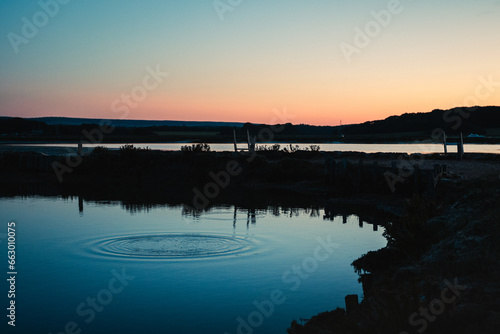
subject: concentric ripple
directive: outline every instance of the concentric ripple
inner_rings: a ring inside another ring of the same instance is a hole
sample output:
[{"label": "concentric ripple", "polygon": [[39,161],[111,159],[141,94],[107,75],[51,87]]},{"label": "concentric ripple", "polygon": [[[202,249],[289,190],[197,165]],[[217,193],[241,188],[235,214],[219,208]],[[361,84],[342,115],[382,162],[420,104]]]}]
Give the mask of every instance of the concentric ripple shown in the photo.
[{"label": "concentric ripple", "polygon": [[163,234],[161,235],[153,235],[131,236],[103,239],[93,243],[90,248],[93,253],[98,255],[150,259],[191,259],[238,255],[250,251],[253,246],[252,242],[241,237],[218,235],[188,234]]}]

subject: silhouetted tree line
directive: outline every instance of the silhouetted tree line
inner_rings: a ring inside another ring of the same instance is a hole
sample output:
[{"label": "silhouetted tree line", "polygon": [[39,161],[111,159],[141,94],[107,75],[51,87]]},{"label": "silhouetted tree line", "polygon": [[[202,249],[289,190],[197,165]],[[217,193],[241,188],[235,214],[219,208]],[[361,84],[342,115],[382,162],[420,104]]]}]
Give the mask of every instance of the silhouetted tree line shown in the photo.
[{"label": "silhouetted tree line", "polygon": [[[462,132],[466,135],[472,133],[480,135],[486,134],[486,129],[500,128],[500,107],[479,107],[475,108],[456,108],[448,110],[436,110],[426,113],[408,113],[398,116],[392,116],[383,120],[371,121],[360,124],[337,126],[316,126],[304,124],[294,125],[290,123],[272,125],[245,123],[242,127],[224,126],[163,126],[141,127],[116,127],[110,134],[106,134],[105,140],[118,142],[123,141],[142,140],[152,142],[162,142],[184,140],[212,142],[232,142],[235,132],[238,141],[247,141],[247,132],[252,136],[256,136],[259,142],[268,141],[302,141],[307,142],[337,140],[354,140],[372,135],[408,134],[403,136],[404,140],[428,138],[432,131],[439,128],[452,135]],[[40,121],[20,118],[0,118],[0,139],[21,138],[26,137],[44,140],[79,140],[84,132],[99,128],[99,124],[63,125],[50,125]],[[420,133],[422,138],[415,138],[414,133]]]},{"label": "silhouetted tree line", "polygon": [[400,116],[391,116],[383,120],[372,121],[354,125],[348,125],[343,128],[344,135],[388,134],[392,133],[413,132],[431,132],[435,129],[440,128],[448,133],[453,134],[461,132],[468,134],[473,133],[483,135],[486,133],[485,129],[492,128],[500,128],[500,107],[481,107],[477,108],[456,108],[448,110],[441,110],[437,109],[427,113],[407,113]]}]

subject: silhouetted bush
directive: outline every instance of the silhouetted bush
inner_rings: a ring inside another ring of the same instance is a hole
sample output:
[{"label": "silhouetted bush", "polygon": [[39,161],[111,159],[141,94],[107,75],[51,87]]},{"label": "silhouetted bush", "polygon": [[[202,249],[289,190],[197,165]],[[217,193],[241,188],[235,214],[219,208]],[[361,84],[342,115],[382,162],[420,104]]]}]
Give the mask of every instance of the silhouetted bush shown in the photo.
[{"label": "silhouetted bush", "polygon": [[278,144],[274,144],[268,147],[267,145],[261,145],[257,146],[256,151],[272,151],[276,152],[280,150],[280,145]]},{"label": "silhouetted bush", "polygon": [[120,152],[128,152],[145,151],[150,151],[150,149],[149,147],[143,148],[134,147],[132,144],[126,144],[122,146],[121,145],[120,150],[119,148]]},{"label": "silhouetted bush", "polygon": [[211,149],[209,144],[205,143],[198,143],[196,144],[181,146],[181,151],[184,152],[210,152]]},{"label": "silhouetted bush", "polygon": [[309,147],[312,152],[319,152],[320,150],[320,146],[318,145],[310,145]]},{"label": "silhouetted bush", "polygon": [[108,153],[109,151],[107,147],[101,146],[96,146],[93,150],[91,154],[94,156],[101,156]]}]

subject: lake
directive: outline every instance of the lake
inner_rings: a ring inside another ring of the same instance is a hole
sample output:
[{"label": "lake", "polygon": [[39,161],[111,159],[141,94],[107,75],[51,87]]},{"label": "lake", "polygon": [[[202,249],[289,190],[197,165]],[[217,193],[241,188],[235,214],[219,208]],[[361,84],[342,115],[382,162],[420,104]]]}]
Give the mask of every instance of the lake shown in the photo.
[{"label": "lake", "polygon": [[[350,263],[366,252],[384,247],[383,227],[360,221],[357,215],[339,216],[320,208],[295,208],[273,207],[257,209],[239,208],[229,205],[198,212],[181,205],[132,206],[110,201],[103,202],[87,201],[77,197],[16,197],[0,199],[0,249],[7,256],[7,223],[16,222],[16,333],[23,333],[108,333],[248,333],[285,333],[293,319],[308,318],[321,312],[344,306],[344,296],[357,293],[362,298],[362,288]],[[0,286],[4,292],[9,288],[3,278]]]},{"label": "lake", "polygon": [[[378,144],[342,143],[319,143],[315,144],[307,143],[293,143],[303,149],[307,148],[311,145],[319,145],[322,151],[352,151],[370,153],[406,153],[410,154],[415,153],[444,153],[443,144],[425,143]],[[14,150],[18,151],[23,150],[33,150],[48,154],[75,154],[77,149],[77,144],[49,143],[51,144],[4,144],[0,145],[0,150]],[[493,153],[500,154],[500,144],[464,144],[464,151],[467,153]],[[132,143],[135,147],[142,148],[149,148],[155,150],[180,151],[181,146],[189,144],[183,143]],[[212,151],[234,151],[234,144],[209,143]],[[107,143],[105,144],[87,144],[83,146],[87,153],[96,146],[104,146],[110,149],[118,149],[126,143],[112,144]],[[457,146],[453,144],[448,144],[448,152],[453,153],[457,153]],[[282,149],[290,145],[287,143],[279,143]],[[239,143],[238,148],[246,148],[246,143]],[[270,146],[275,143],[266,144],[257,144]]]}]

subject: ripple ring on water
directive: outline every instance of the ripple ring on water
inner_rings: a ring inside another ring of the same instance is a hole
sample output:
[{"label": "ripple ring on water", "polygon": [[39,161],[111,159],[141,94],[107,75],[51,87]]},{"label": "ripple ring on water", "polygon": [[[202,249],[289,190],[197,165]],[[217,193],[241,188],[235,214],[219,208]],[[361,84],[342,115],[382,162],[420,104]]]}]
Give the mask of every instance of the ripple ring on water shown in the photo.
[{"label": "ripple ring on water", "polygon": [[93,253],[103,256],[108,256],[149,259],[191,259],[210,258],[224,256],[233,256],[245,253],[249,251],[253,248],[253,243],[249,240],[241,237],[209,234],[157,234],[153,235],[129,236],[103,239],[93,243],[90,248]]}]

